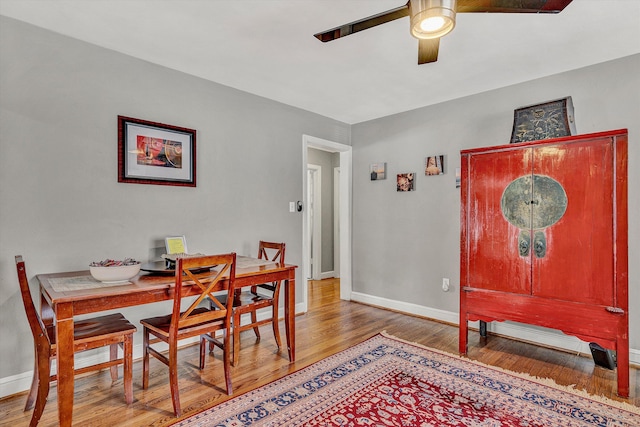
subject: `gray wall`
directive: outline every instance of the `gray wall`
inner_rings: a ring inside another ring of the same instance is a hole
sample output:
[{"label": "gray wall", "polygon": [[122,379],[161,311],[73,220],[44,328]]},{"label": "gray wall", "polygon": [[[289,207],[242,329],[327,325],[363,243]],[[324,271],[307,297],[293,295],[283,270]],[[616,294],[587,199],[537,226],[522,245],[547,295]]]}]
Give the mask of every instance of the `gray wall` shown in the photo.
[{"label": "gray wall", "polygon": [[[187,75],[5,18],[0,19],[0,379],[32,370],[33,345],[17,284],[13,255],[24,254],[33,293],[37,285],[34,275],[41,273],[86,269],[90,261],[131,256],[146,261],[167,235],[185,234],[191,252],[213,253],[233,250],[243,255],[256,255],[258,239],[270,239],[287,242],[287,262],[301,266],[302,214],[288,212],[288,202],[302,199],[302,134],[349,144],[349,125]],[[117,183],[117,117],[121,115],[197,129],[197,188],[190,188]],[[140,318],[166,312],[167,305],[154,304],[121,311],[136,324]],[[302,301],[302,268],[297,270],[297,301]]]},{"label": "gray wall", "polygon": [[[640,263],[640,222],[635,214],[640,211],[640,192],[635,190],[640,180],[640,146],[637,142],[640,129],[640,54],[629,57],[404,113],[354,125],[352,129],[353,162],[353,291],[368,296],[373,296],[386,305],[392,302],[399,308],[429,307],[436,316],[441,311],[457,314],[459,305],[459,189],[455,189],[455,168],[460,166],[460,149],[509,143],[514,109],[571,95],[575,108],[577,133],[587,133],[624,128],[629,129],[629,260],[630,344],[640,361]],[[439,176],[424,176],[425,156],[445,154],[446,174]],[[417,172],[416,192],[396,193],[395,182],[396,173]],[[388,179],[381,181],[370,181],[369,164],[387,161]],[[441,290],[442,277],[451,278],[452,289],[447,294]]]}]

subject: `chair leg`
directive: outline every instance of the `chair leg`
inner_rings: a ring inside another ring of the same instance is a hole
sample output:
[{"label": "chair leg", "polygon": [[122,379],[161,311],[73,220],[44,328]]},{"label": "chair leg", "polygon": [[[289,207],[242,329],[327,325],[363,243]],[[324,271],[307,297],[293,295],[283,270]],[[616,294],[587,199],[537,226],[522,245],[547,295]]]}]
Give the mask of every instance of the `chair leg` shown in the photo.
[{"label": "chair leg", "polygon": [[39,359],[37,363],[38,379],[38,389],[35,407],[29,426],[33,427],[37,426],[45,407],[50,387],[50,359],[49,355],[38,354],[37,357]]},{"label": "chair leg", "polygon": [[279,329],[278,312],[278,306],[277,301],[274,301],[274,303],[272,307],[273,311],[272,312],[272,325],[274,336],[277,346],[279,349],[282,347]]},{"label": "chair leg", "polygon": [[[252,324],[258,323],[257,322],[257,313],[254,309],[254,311],[251,311],[251,320]],[[256,336],[259,341],[261,337],[260,335],[259,328],[258,326],[254,326],[253,329]]]},{"label": "chair leg", "polygon": [[34,366],[32,382],[29,394],[28,393],[27,399],[24,410],[25,412],[33,408],[36,399],[39,383],[38,357],[38,351],[37,346],[34,349]]},{"label": "chair leg", "polygon": [[[213,353],[214,352],[215,344],[211,341],[209,341],[209,353]],[[215,306],[213,302],[209,299],[209,307],[211,310],[215,310]],[[208,334],[213,337],[213,333]]]},{"label": "chair leg", "polygon": [[133,383],[132,378],[133,356],[133,333],[126,335],[124,339],[123,349],[124,357],[123,379],[124,384],[125,394],[125,400],[127,404],[133,403]]},{"label": "chair leg", "polygon": [[181,417],[181,410],[179,396],[178,378],[177,357],[177,343],[169,343],[169,352],[168,356],[169,360],[169,375],[170,385],[172,400],[174,411],[176,417]]},{"label": "chair leg", "polygon": [[[239,361],[240,345],[240,320],[241,314],[234,311],[233,316],[233,324],[232,333],[225,329],[225,340],[224,349],[226,352],[228,338],[232,335],[233,339],[231,345],[233,346],[233,350],[231,356],[231,363],[233,366],[237,366]],[[225,358],[224,353],[222,358]]]},{"label": "chair leg", "polygon": [[[111,344],[110,347],[110,361],[113,361],[117,359],[118,348],[118,344]],[[114,382],[118,380],[118,367],[119,366],[115,365],[110,367],[110,371],[112,380],[112,382]]]},{"label": "chair leg", "polygon": [[[231,349],[231,334],[229,331],[229,327],[227,327],[224,332],[223,361],[225,380],[226,387],[226,391],[228,395],[232,395],[233,392],[231,378],[231,357],[230,353]],[[233,328],[235,334],[236,328]],[[234,352],[234,358],[236,353]]]},{"label": "chair leg", "polygon": [[[205,357],[207,344],[208,340],[201,336],[200,339],[200,351],[199,370],[203,370],[205,366]],[[213,345],[211,342],[209,346]]]},{"label": "chair leg", "polygon": [[149,354],[148,350],[149,342],[149,330],[145,327],[143,331],[143,389],[148,389],[149,375]]},{"label": "chair leg", "polygon": [[210,338],[211,336],[211,340],[206,340],[208,341],[209,351],[210,354],[213,354],[215,349],[217,345],[214,342],[214,341],[216,337],[216,333],[215,332],[211,332],[207,334]]}]

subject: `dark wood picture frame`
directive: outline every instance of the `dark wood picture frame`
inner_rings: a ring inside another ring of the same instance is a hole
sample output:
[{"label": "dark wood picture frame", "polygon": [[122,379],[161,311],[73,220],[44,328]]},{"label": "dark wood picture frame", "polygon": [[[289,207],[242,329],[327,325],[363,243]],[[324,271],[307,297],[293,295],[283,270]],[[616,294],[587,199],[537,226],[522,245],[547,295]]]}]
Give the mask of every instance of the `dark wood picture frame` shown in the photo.
[{"label": "dark wood picture frame", "polygon": [[118,182],[129,183],[196,187],[196,130],[123,116],[118,116]]}]

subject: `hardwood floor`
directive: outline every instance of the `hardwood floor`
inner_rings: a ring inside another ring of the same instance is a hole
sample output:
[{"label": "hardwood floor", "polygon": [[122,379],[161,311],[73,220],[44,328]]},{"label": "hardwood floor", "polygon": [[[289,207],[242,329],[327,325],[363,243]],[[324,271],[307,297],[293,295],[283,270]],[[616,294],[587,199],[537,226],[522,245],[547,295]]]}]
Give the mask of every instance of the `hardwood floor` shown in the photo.
[{"label": "hardwood floor", "polygon": [[[237,395],[274,380],[357,343],[383,330],[400,338],[456,354],[458,347],[458,327],[356,303],[339,300],[339,284],[336,279],[309,282],[309,312],[296,318],[296,362],[290,364],[286,356],[286,350],[278,352],[269,326],[261,328],[262,340],[258,346],[252,331],[243,332],[239,366],[233,368],[234,395]],[[112,384],[108,370],[76,377],[74,409],[74,426],[167,426],[176,421],[172,412],[167,368],[152,358],[150,369],[150,383],[148,391],[141,388],[141,360],[134,363],[134,404],[125,406],[121,379]],[[630,371],[631,399],[620,399],[615,394],[615,372],[595,366],[591,358],[580,356],[490,335],[486,343],[481,343],[477,333],[471,332],[469,344],[469,358],[499,367],[540,377],[549,377],[563,385],[576,384],[576,388],[640,406],[640,370],[632,367]],[[198,346],[189,346],[179,352],[180,378],[180,396],[185,418],[229,398],[224,392],[224,382],[219,350],[207,360],[207,366],[201,373],[198,369]],[[23,412],[27,392],[0,400],[0,426],[27,426],[32,412]],[[53,383],[40,426],[57,426],[57,389]],[[284,325],[282,321],[281,330],[284,334]]]}]

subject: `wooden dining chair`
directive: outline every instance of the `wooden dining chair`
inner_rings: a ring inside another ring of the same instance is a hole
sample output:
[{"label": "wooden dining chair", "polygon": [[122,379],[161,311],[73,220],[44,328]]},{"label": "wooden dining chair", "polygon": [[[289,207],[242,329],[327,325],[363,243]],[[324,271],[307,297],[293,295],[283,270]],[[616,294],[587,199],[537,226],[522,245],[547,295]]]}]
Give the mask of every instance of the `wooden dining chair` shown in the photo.
[{"label": "wooden dining chair", "polygon": [[[239,360],[240,344],[240,332],[253,329],[258,340],[260,340],[260,335],[259,326],[267,324],[271,324],[277,347],[281,349],[281,341],[278,323],[278,307],[280,288],[280,281],[253,286],[248,291],[242,291],[238,289],[235,294],[233,313],[233,358],[232,365],[236,366]],[[285,243],[280,243],[259,241],[258,258],[284,264],[285,260]],[[257,318],[257,310],[271,307],[270,317],[259,320]],[[244,314],[250,314],[251,319],[250,323],[241,324],[241,316]]]},{"label": "wooden dining chair", "polygon": [[[153,356],[169,367],[169,379],[174,413],[178,418],[181,414],[179,395],[177,361],[178,341],[191,337],[200,336],[200,369],[204,369],[206,343],[211,343],[223,349],[223,363],[227,395],[232,395],[230,353],[231,303],[222,304],[215,293],[222,290],[220,280],[228,278],[228,290],[225,295],[227,301],[232,299],[227,297],[233,294],[235,287],[236,253],[197,257],[176,258],[175,283],[172,314],[140,320],[143,327],[143,389],[147,389],[149,381],[149,355]],[[169,345],[168,355],[164,354],[150,346],[159,342],[163,342]],[[192,296],[196,297],[186,310],[182,310],[182,296]],[[216,338],[214,333],[219,330],[224,330],[223,342]],[[201,304],[207,297],[215,307],[211,308]],[[216,266],[210,273],[207,267]],[[204,269],[209,273],[201,273]]]},{"label": "wooden dining chair", "polygon": [[[122,315],[118,313],[74,322],[74,353],[106,346],[110,346],[110,361],[81,368],[75,370],[76,374],[103,369],[109,367],[113,382],[118,379],[117,364],[124,364],[124,378],[125,400],[127,404],[133,403],[132,370],[133,335],[137,328]],[[50,387],[50,382],[57,380],[57,375],[51,375],[51,359],[56,357],[57,351],[55,324],[45,326],[34,304],[29,287],[25,265],[22,256],[18,255],[15,259],[21,294],[29,324],[33,335],[35,347],[35,363],[32,383],[25,407],[25,412],[36,406],[31,418],[30,427],[36,426],[43,412]],[[123,358],[117,358],[118,346],[123,347]]]}]

